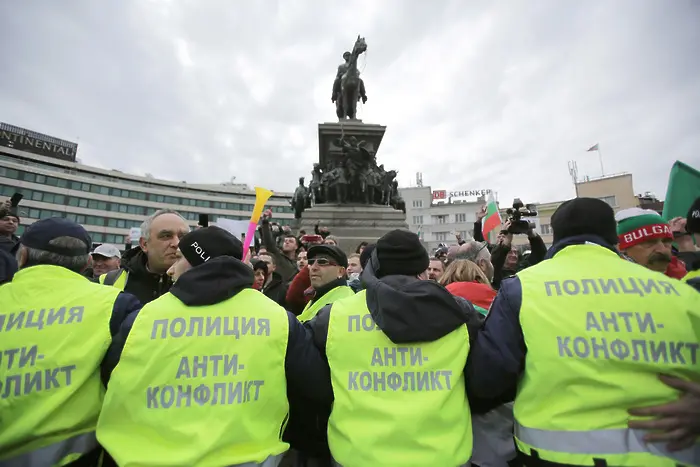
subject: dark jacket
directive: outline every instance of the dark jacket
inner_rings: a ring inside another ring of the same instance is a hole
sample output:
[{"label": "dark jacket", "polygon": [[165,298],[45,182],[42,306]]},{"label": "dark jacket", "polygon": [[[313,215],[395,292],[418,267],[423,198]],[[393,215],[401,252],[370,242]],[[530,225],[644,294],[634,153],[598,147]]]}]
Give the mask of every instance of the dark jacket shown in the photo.
[{"label": "dark jacket", "polygon": [[298,271],[296,260],[291,259],[284,254],[279,248],[272,234],[269,221],[267,220],[262,220],[260,230],[262,239],[262,243],[266,250],[275,258],[276,266],[276,270],[285,282],[291,281]]},{"label": "dark jacket", "polygon": [[268,283],[263,287],[262,292],[263,294],[281,306],[285,308],[285,299],[287,292],[288,285],[284,283],[281,276],[277,272],[273,272],[269,283]]},{"label": "dark jacket", "polygon": [[[366,303],[373,318],[377,325],[391,341],[397,344],[428,342],[436,341],[463,325],[467,325],[470,341],[475,338],[483,319],[468,301],[451,295],[444,287],[432,281],[424,281],[411,277],[394,275],[377,278],[372,264],[376,259],[376,253],[367,264],[362,274],[361,278],[366,290]],[[306,430],[298,439],[289,438],[295,447],[315,452],[317,456],[329,455],[327,444],[327,424],[331,409],[330,404],[325,407],[319,407],[315,413],[308,409],[304,423]],[[314,343],[324,356],[332,304],[321,309],[317,316],[306,324],[313,332]]]},{"label": "dark jacket", "polygon": [[5,236],[0,236],[0,250],[4,251],[8,253],[13,254],[16,247],[19,242],[19,237],[13,234],[9,237]]},{"label": "dark jacket", "polygon": [[[526,353],[526,348],[519,315],[522,302],[522,289],[519,277],[515,277],[504,280],[498,293],[490,308],[488,316],[476,340],[470,350],[467,366],[467,393],[469,397],[482,398],[499,397],[505,401],[510,401],[514,399],[519,379],[524,369]],[[617,253],[614,247],[597,236],[588,235],[568,238],[552,246],[545,259],[550,258],[566,247],[590,242],[603,246]]]},{"label": "dark jacket", "polygon": [[0,249],[0,285],[7,282],[10,282],[17,271],[18,270],[18,266],[14,256],[4,250]]},{"label": "dark jacket", "polygon": [[[332,401],[332,389],[331,398],[324,404],[319,404],[304,393],[292,393],[288,391],[288,397],[290,401],[290,417],[283,438],[287,442],[294,448],[302,451],[302,455],[307,455],[311,457],[330,457],[326,437],[320,433],[326,425],[330,412],[330,408]],[[315,290],[310,303],[320,299],[329,292],[339,286],[346,285],[346,279],[337,279]],[[327,367],[325,356],[325,346],[319,350],[324,357],[324,363]],[[330,304],[324,308],[329,308]]]},{"label": "dark jacket", "polygon": [[144,305],[153,300],[168,292],[172,286],[172,282],[170,278],[167,274],[158,274],[148,271],[147,266],[147,255],[138,247],[128,249],[122,256],[120,269],[106,274],[108,278],[114,278],[124,270],[128,272],[128,277],[124,291],[135,295]]},{"label": "dark jacket", "polygon": [[[252,269],[237,259],[223,256],[214,258],[184,273],[169,291],[187,307],[202,307],[215,304],[230,299],[242,290],[252,287],[254,280]],[[306,396],[326,404],[332,397],[328,368],[320,353],[312,344],[311,335],[292,314],[288,313],[289,331],[285,363],[288,391],[303,391]],[[135,321],[137,314],[132,314],[122,325],[118,335],[108,351],[108,363],[102,371],[103,382],[107,383],[112,371],[117,365],[129,333]],[[232,337],[231,345],[235,346],[237,341]]]}]

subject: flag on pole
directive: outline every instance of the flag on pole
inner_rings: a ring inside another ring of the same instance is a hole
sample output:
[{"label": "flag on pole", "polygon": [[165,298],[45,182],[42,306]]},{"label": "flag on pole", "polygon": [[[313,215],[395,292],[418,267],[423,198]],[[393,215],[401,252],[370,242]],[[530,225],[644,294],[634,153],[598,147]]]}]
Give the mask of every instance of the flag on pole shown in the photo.
[{"label": "flag on pole", "polygon": [[595,151],[598,151],[599,149],[599,144],[597,143],[587,150],[587,152]]},{"label": "flag on pole", "polygon": [[486,215],[483,220],[482,232],[485,239],[491,231],[500,226],[502,222],[498,208],[492,192],[489,197],[489,201],[487,205],[487,211]]}]

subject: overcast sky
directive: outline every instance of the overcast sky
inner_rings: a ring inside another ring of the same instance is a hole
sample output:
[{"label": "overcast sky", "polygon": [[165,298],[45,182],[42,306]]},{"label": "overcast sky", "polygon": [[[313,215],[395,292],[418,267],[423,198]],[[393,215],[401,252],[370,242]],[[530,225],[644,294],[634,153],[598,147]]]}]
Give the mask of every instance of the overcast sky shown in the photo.
[{"label": "overcast sky", "polygon": [[570,0],[489,2],[401,0],[336,1],[322,0],[239,1],[217,0],[24,0],[0,2],[0,41],[5,47],[0,71],[0,120],[80,143],[78,157],[86,164],[170,179],[214,183],[231,179],[280,191],[293,189],[299,176],[307,176],[318,156],[317,123],[337,120],[330,100],[333,77],[344,51],[351,48],[358,33],[366,37],[369,52],[359,62],[369,99],[358,114],[365,122],[388,125],[378,158],[388,168],[398,168],[401,185],[415,184],[416,171],[432,189],[494,189],[503,202],[519,195],[525,202],[562,200],[574,195],[566,161],[577,160],[580,176],[600,176],[598,154],[585,150],[599,142],[607,173],[632,171],[636,192],[652,191],[664,198],[669,169],[676,159],[700,168],[700,2],[692,0]]}]

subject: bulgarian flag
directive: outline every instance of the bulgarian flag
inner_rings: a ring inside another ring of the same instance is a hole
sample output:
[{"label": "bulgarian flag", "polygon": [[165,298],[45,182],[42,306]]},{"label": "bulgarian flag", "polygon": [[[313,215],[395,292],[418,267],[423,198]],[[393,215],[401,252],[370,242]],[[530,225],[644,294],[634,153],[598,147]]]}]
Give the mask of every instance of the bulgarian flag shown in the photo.
[{"label": "bulgarian flag", "polygon": [[487,213],[483,220],[482,231],[484,238],[487,238],[488,234],[493,230],[501,225],[502,221],[500,215],[493,193],[491,193],[489,197],[489,201],[487,205]]}]

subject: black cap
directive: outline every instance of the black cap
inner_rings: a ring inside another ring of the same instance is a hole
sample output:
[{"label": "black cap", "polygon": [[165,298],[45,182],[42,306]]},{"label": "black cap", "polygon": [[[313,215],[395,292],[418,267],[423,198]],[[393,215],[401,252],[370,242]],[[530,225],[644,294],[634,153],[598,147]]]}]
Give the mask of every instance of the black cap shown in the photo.
[{"label": "black cap", "polygon": [[254,272],[255,271],[259,269],[264,271],[265,275],[267,276],[269,271],[268,266],[266,262],[261,260],[256,260],[252,263],[253,267]]},{"label": "black cap", "polygon": [[429,265],[430,260],[427,252],[421,243],[419,238],[415,233],[405,230],[394,230],[381,237],[377,242],[376,246],[377,258],[379,262],[379,270],[375,272],[378,278],[389,275],[397,275],[416,276],[426,271]]},{"label": "black cap", "polygon": [[348,262],[346,254],[338,247],[334,245],[321,244],[319,245],[314,245],[310,247],[307,253],[307,259],[310,263],[313,258],[319,255],[325,255],[335,260],[338,264],[340,266],[347,268]]},{"label": "black cap", "polygon": [[208,261],[209,259],[221,256],[230,256],[235,258],[241,260],[243,255],[243,245],[241,241],[228,231],[215,226],[209,226],[192,231],[185,235],[179,242],[179,248],[182,254],[193,267],[200,265]]},{"label": "black cap", "polygon": [[566,238],[581,235],[597,235],[612,245],[618,244],[617,227],[614,211],[610,205],[600,199],[583,197],[569,200],[561,204],[553,214],[550,221],[553,232],[553,242],[556,243]]},{"label": "black cap", "polygon": [[[63,218],[53,217],[40,220],[30,225],[25,231],[20,239],[20,243],[27,247],[46,251],[65,256],[75,257],[76,256],[86,255],[90,253],[92,242],[91,238],[83,226],[73,221]],[[60,237],[71,237],[82,241],[84,246],[76,248],[65,248],[50,244],[50,241]]]},{"label": "black cap", "polygon": [[691,234],[695,234],[700,233],[700,196],[694,202],[689,211],[687,216],[686,227],[686,231]]}]

